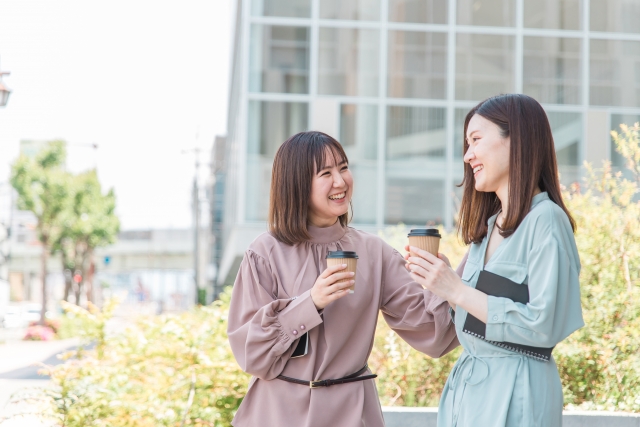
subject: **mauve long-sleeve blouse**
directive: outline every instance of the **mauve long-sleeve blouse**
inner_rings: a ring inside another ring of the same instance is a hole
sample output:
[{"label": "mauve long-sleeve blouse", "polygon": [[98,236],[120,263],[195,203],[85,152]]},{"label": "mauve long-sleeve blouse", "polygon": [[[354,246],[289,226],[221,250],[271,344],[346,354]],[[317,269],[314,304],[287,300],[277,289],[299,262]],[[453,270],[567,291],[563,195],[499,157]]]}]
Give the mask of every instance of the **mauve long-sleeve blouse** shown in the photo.
[{"label": "mauve long-sleeve blouse", "polygon": [[[401,255],[378,237],[349,227],[343,227],[338,223],[328,228],[309,227],[310,241],[291,246],[280,242],[267,232],[252,242],[243,259],[233,290],[228,322],[228,336],[234,356],[242,369],[253,376],[247,393],[233,421],[233,426],[360,427],[385,426],[374,380],[367,380],[314,389],[276,379],[279,374],[304,380],[338,379],[356,372],[365,365],[372,349],[378,314],[381,310],[388,325],[414,348],[433,357],[442,356],[458,345],[454,327],[448,314],[448,303],[423,288],[410,278]],[[358,257],[355,292],[331,303],[319,313],[311,299],[310,290],[318,277],[325,269],[327,252],[337,250],[357,251]],[[299,339],[306,331],[309,335],[309,350],[306,356],[290,359]]]}]

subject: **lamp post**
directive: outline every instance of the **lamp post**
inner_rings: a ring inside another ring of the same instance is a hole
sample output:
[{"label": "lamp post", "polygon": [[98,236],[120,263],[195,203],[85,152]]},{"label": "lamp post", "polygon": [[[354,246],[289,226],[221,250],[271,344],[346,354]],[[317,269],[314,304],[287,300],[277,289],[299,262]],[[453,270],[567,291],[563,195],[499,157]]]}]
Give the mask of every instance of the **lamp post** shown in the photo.
[{"label": "lamp post", "polygon": [[3,75],[10,75],[10,72],[0,71],[0,107],[2,107],[6,106],[10,93],[11,95],[11,90],[6,86],[2,80]]}]

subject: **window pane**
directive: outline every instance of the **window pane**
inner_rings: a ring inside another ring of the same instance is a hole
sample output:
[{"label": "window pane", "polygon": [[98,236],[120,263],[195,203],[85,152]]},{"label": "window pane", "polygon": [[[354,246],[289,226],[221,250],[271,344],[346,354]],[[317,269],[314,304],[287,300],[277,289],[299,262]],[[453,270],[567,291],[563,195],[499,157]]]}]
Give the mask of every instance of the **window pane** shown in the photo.
[{"label": "window pane", "polygon": [[590,44],[590,105],[640,107],[640,41],[624,41],[591,39]]},{"label": "window pane", "polygon": [[252,26],[251,43],[250,73],[249,90],[255,92],[304,93],[308,93],[309,65],[309,29],[305,27],[273,26],[257,24]]},{"label": "window pane", "polygon": [[448,1],[444,0],[389,0],[389,20],[393,22],[427,23],[442,24],[447,24],[448,20],[447,14],[448,8]]},{"label": "window pane", "polygon": [[[611,143],[611,158],[612,166],[615,171],[621,171],[624,178],[633,181],[635,178],[632,172],[625,166],[626,162],[625,158],[617,151],[615,143],[612,138]],[[640,115],[618,114],[611,114],[611,130],[614,130],[619,133],[623,132],[620,127],[621,124],[625,124],[628,126],[632,126],[636,123],[640,122]]]},{"label": "window pane", "polygon": [[354,179],[353,211],[354,215],[353,222],[361,224],[375,224],[378,193],[377,180],[378,175],[377,168],[377,160],[378,134],[377,130],[378,114],[377,106],[368,105],[346,104],[341,106],[340,115],[340,141],[349,159],[351,169]]},{"label": "window pane", "polygon": [[590,0],[590,31],[597,31],[620,32],[633,33],[640,33],[640,2],[637,0]]},{"label": "window pane", "polygon": [[252,15],[259,16],[297,17],[308,18],[311,14],[311,0],[252,0]]},{"label": "window pane", "polygon": [[582,137],[582,115],[579,113],[555,112],[547,112],[547,116],[550,124],[554,140],[558,166],[561,178],[561,183],[567,187],[572,183],[580,181],[579,168],[579,154]]},{"label": "window pane", "polygon": [[356,20],[379,20],[380,0],[320,0],[320,18],[325,19]]},{"label": "window pane", "polygon": [[472,100],[479,101],[488,97],[502,93],[510,93],[514,91],[514,36],[466,34],[458,34],[456,40],[456,100]]},{"label": "window pane", "polygon": [[582,0],[524,0],[524,26],[530,28],[560,29],[573,30],[578,30],[582,29],[581,23],[582,19]]},{"label": "window pane", "polygon": [[457,0],[457,25],[499,26],[515,26],[515,0]]},{"label": "window pane", "polygon": [[444,184],[446,137],[446,109],[442,108],[389,106],[387,113],[386,181],[386,200],[385,223],[402,223],[412,225],[438,224],[443,222],[444,208]]},{"label": "window pane", "polygon": [[319,40],[320,39],[318,90],[319,94],[362,96],[377,96],[378,92],[379,35],[377,30],[343,28],[320,28]]},{"label": "window pane", "polygon": [[467,115],[470,109],[455,109],[454,126],[454,150],[453,148],[454,159],[462,160],[464,156],[464,122]]},{"label": "window pane", "polygon": [[541,103],[564,104],[581,104],[581,39],[542,37],[524,37],[523,80],[523,92],[533,97]]},{"label": "window pane", "polygon": [[263,221],[267,218],[269,198],[272,162],[275,154],[280,145],[290,136],[308,128],[308,105],[304,103],[296,103],[261,101],[249,101],[247,144],[247,178],[246,219],[252,221]]},{"label": "window pane", "polygon": [[446,93],[447,35],[443,33],[432,33],[409,31],[389,31],[389,70],[388,93],[389,97],[445,99]]},{"label": "window pane", "polygon": [[413,169],[395,173],[393,167],[387,167],[386,205],[385,224],[392,224],[403,223],[410,226],[421,226],[442,224],[444,216],[444,180],[428,179],[423,177],[416,165]]}]

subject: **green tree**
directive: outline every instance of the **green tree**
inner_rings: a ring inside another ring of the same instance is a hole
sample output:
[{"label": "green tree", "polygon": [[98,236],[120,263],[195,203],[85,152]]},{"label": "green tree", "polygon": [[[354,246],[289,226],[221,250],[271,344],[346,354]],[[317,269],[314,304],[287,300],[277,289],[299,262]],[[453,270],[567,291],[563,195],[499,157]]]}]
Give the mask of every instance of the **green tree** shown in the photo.
[{"label": "green tree", "polygon": [[84,286],[86,290],[87,301],[93,301],[93,278],[95,270],[94,255],[95,248],[108,245],[114,243],[118,232],[120,224],[115,212],[116,201],[113,188],[104,195],[95,170],[86,172],[72,177],[70,201],[61,217],[61,222],[64,226],[53,245],[53,251],[61,254],[63,271],[68,270],[72,274],[65,274],[65,287],[64,300],[68,301],[73,285],[72,275],[76,272],[80,274],[81,279],[74,289],[76,303],[79,303],[81,292]]},{"label": "green tree", "polygon": [[42,245],[41,262],[42,294],[42,307],[40,323],[44,324],[47,302],[47,262],[51,247],[61,230],[59,219],[69,203],[69,194],[70,176],[64,169],[66,157],[66,149],[64,141],[57,140],[49,142],[33,159],[23,154],[13,163],[11,173],[11,183],[18,194],[17,207],[22,210],[32,211],[37,220],[36,229],[39,241]]}]

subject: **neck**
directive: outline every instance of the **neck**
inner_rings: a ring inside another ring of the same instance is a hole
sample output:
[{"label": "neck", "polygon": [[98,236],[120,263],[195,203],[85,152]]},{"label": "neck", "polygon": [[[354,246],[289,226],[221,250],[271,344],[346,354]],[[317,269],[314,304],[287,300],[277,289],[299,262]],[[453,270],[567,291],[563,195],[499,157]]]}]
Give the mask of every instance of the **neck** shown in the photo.
[{"label": "neck", "polygon": [[322,218],[314,216],[310,216],[309,219],[309,224],[316,227],[323,228],[329,227],[335,224],[339,219],[338,217],[328,217]]},{"label": "neck", "polygon": [[[501,203],[501,209],[502,213],[498,216],[501,218],[500,225],[508,213],[509,203],[509,198],[508,196],[509,192],[509,188],[507,183],[496,190],[496,194],[499,199]],[[541,192],[540,188],[536,186],[534,191],[533,196],[535,196]]]}]

